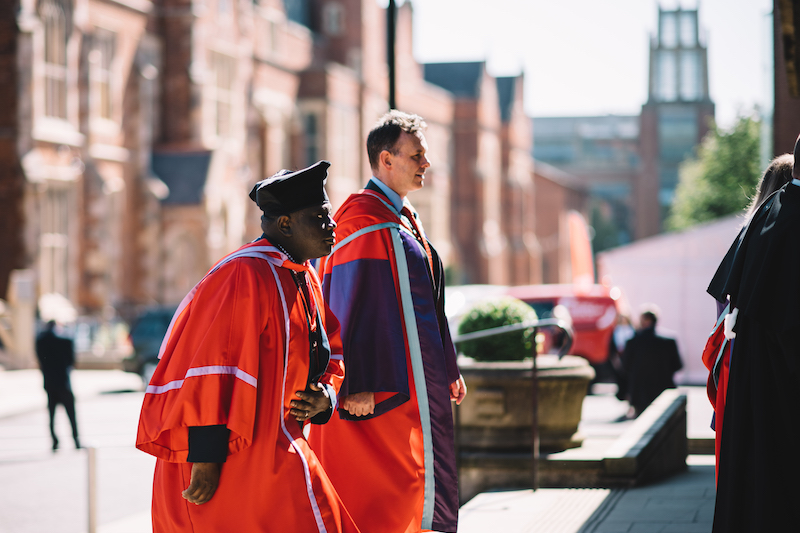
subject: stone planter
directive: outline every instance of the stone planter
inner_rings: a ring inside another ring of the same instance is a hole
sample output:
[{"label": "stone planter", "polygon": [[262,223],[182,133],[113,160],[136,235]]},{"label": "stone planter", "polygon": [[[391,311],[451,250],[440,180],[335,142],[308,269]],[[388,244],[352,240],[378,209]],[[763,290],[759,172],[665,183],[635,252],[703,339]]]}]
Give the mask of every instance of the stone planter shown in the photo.
[{"label": "stone planter", "polygon": [[[458,362],[468,387],[468,394],[459,408],[457,421],[461,451],[504,453],[523,453],[532,449],[532,362],[462,362]],[[583,402],[590,382],[594,376],[594,370],[584,358],[568,355],[559,360],[556,355],[541,355],[537,358],[539,393],[538,411],[540,448],[541,452],[554,452],[580,446],[583,440],[578,431]]]},{"label": "stone planter", "polygon": [[[461,504],[483,491],[498,488],[530,487],[532,482],[532,365],[531,361],[515,362],[467,362],[460,360],[459,365],[468,387],[468,394],[456,412],[459,451],[459,489]],[[554,355],[542,355],[537,358],[539,396],[538,410],[540,450],[545,453],[559,451],[580,446],[583,440],[578,431],[583,401],[595,372],[585,359],[575,356],[565,356],[560,360]]]}]

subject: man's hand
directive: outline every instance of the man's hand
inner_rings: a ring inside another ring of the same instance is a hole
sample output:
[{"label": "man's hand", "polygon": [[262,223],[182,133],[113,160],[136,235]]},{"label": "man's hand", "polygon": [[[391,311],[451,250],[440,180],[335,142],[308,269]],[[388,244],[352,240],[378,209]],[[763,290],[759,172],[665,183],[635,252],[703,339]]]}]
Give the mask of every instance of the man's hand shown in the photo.
[{"label": "man's hand", "polygon": [[374,392],[362,392],[347,396],[341,400],[341,407],[347,411],[352,415],[357,416],[365,416],[369,414],[374,414],[375,403]]},{"label": "man's hand", "polygon": [[290,412],[299,422],[303,422],[312,418],[318,414],[327,410],[331,407],[332,403],[325,388],[317,384],[311,383],[308,391],[297,391],[296,395],[301,400],[292,400],[290,403],[291,407]]},{"label": "man's hand", "polygon": [[190,502],[199,505],[203,504],[211,500],[218,486],[222,465],[219,463],[193,463],[192,466],[190,484],[188,488],[182,492],[182,496]]},{"label": "man's hand", "polygon": [[463,378],[461,374],[457,380],[450,384],[450,394],[451,400],[455,401],[457,405],[460,405],[467,393],[467,387]]}]

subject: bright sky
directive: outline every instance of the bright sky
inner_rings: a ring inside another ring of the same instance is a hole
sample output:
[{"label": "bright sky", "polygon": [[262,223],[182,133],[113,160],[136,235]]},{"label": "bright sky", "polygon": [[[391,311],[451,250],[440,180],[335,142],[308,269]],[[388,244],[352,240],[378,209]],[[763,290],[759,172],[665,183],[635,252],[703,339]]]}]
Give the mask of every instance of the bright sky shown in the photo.
[{"label": "bright sky", "polygon": [[[524,69],[526,86],[525,107],[530,116],[572,116],[608,114],[638,114],[647,94],[650,35],[655,34],[659,0],[411,0],[414,7],[414,52],[418,62],[468,61],[485,60],[492,75],[515,75]],[[715,102],[718,124],[729,127],[740,110],[746,111],[763,102],[767,91],[765,67],[771,48],[769,36],[772,0],[699,0],[701,36],[708,48],[711,98]],[[686,8],[696,8],[698,0],[661,0],[664,9],[673,9],[679,4]],[[389,0],[377,0],[385,5]]]}]

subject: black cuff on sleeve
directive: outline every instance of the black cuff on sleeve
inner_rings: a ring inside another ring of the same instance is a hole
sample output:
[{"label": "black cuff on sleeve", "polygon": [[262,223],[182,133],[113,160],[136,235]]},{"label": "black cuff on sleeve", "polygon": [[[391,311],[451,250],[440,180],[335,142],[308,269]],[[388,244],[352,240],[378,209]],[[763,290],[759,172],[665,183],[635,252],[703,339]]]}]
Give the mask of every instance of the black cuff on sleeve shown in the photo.
[{"label": "black cuff on sleeve", "polygon": [[329,421],[333,413],[332,405],[327,410],[320,413],[308,420],[312,424],[320,425],[325,424]]},{"label": "black cuff on sleeve", "polygon": [[327,384],[321,384],[327,392],[328,397],[331,405],[328,408],[328,409],[316,415],[309,420],[310,424],[322,425],[327,423],[330,419],[333,413],[333,404],[335,400],[335,389],[331,386]]},{"label": "black cuff on sleeve", "polygon": [[204,462],[215,463],[223,463],[226,461],[228,449],[228,442],[230,431],[225,425],[213,425],[209,426],[190,426],[188,440],[188,453],[187,462],[194,463]]}]

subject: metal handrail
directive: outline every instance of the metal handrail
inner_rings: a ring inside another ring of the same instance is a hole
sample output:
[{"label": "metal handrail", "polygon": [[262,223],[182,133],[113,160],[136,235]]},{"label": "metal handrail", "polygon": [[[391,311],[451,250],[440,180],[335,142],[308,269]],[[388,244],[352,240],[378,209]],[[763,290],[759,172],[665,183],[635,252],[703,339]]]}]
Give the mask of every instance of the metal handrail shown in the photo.
[{"label": "metal handrail", "polygon": [[[544,327],[556,327],[562,330],[566,337],[559,350],[558,355],[559,359],[569,351],[573,342],[574,333],[570,324],[563,320],[554,318],[539,320],[530,320],[519,323],[507,325],[459,335],[453,339],[454,344],[532,328],[536,329]],[[532,345],[532,377],[531,375],[533,409],[532,414],[532,468],[531,473],[532,487],[534,491],[538,489],[539,437],[538,424],[538,383],[537,350],[535,336]],[[459,409],[456,405],[455,441],[457,456],[457,468],[460,474],[460,451]]]},{"label": "metal handrail", "polygon": [[559,358],[563,357],[571,348],[573,341],[574,333],[571,326],[565,321],[557,318],[550,318],[539,320],[528,320],[522,322],[458,335],[453,338],[453,343],[458,344],[464,342],[527,329],[545,327],[557,327],[565,333],[566,337],[565,341],[558,352]]}]

